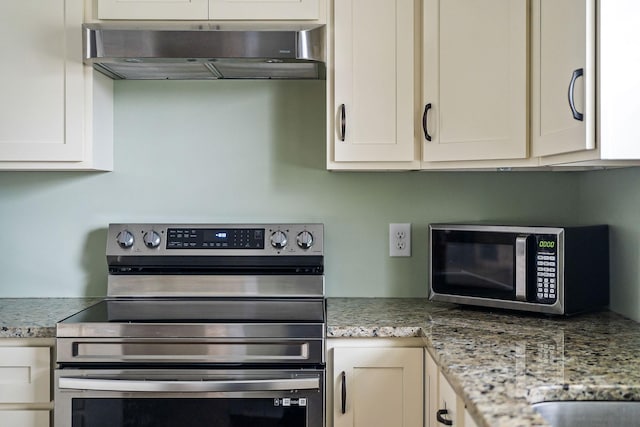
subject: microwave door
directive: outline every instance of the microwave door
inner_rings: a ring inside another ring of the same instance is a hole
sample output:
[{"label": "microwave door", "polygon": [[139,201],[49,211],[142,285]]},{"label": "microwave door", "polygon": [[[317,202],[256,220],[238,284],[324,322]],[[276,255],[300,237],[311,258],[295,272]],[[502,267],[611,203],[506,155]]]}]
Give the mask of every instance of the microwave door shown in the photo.
[{"label": "microwave door", "polygon": [[499,291],[507,291],[511,292],[513,288],[511,284],[498,280],[486,275],[479,274],[463,269],[455,271],[447,271],[442,274],[447,276],[447,281],[452,284],[454,283],[459,286],[480,287],[480,288],[493,289]]},{"label": "microwave door", "polygon": [[[515,300],[516,291],[516,259],[517,255],[516,242],[518,234],[494,232],[476,232],[472,233],[456,231],[450,232],[436,231],[433,236],[434,240],[432,264],[432,287],[435,293],[486,298]],[[525,283],[520,279],[521,287],[527,287]],[[526,276],[526,272],[519,274]]]}]

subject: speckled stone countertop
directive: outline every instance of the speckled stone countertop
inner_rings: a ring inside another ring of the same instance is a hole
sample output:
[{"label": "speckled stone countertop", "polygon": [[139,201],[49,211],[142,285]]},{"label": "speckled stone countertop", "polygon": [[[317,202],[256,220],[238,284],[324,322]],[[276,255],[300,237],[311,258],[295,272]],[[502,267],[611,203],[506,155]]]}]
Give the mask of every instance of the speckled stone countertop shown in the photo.
[{"label": "speckled stone countertop", "polygon": [[[463,397],[469,411],[480,427],[538,427],[547,426],[544,420],[531,409],[530,403],[554,400],[640,400],[640,324],[608,311],[565,318],[554,318],[525,314],[465,308],[443,304],[433,304],[424,299],[348,298],[329,298],[327,304],[328,319],[327,334],[328,338],[351,337],[421,337],[455,390]],[[17,299],[0,299],[0,338],[51,338],[55,336],[55,323],[97,302],[100,298],[23,298]]]},{"label": "speckled stone countertop", "polygon": [[469,411],[479,426],[493,427],[548,426],[546,422],[531,409],[530,403],[554,400],[640,400],[640,324],[609,311],[562,318],[465,308],[449,305],[437,305],[422,299],[387,299],[329,298],[328,303],[328,337],[424,337],[426,347],[438,363],[453,387],[463,398]]},{"label": "speckled stone countertop", "polygon": [[100,298],[5,298],[0,300],[0,338],[55,338],[55,323],[87,307],[100,300]]}]

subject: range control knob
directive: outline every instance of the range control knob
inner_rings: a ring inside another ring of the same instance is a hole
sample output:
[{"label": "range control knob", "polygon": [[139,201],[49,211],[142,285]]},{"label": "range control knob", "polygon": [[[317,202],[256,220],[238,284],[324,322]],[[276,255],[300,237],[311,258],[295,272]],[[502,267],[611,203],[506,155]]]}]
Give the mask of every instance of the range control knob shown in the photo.
[{"label": "range control knob", "polygon": [[270,239],[271,244],[274,248],[279,249],[283,249],[287,244],[287,236],[285,232],[279,230],[272,232]]},{"label": "range control knob", "polygon": [[161,241],[161,236],[154,230],[152,230],[144,234],[143,240],[145,244],[148,248],[156,248],[160,245]]},{"label": "range control knob", "polygon": [[118,244],[121,248],[127,249],[133,246],[134,242],[134,235],[129,231],[125,229],[125,230],[120,231],[116,237],[116,240]]},{"label": "range control knob", "polygon": [[299,233],[298,232],[297,238],[296,238],[298,246],[303,249],[309,249],[313,244],[314,243],[313,239],[313,235],[308,231],[305,230]]}]

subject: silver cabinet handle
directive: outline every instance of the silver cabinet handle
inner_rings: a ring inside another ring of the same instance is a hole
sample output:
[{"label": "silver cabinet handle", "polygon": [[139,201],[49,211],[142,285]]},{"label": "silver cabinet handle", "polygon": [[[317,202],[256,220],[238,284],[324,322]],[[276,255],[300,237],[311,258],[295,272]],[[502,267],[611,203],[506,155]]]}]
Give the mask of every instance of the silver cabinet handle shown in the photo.
[{"label": "silver cabinet handle", "polygon": [[345,104],[341,104],[340,109],[340,139],[341,141],[345,141],[346,133],[346,108]]},{"label": "silver cabinet handle", "polygon": [[253,380],[214,380],[192,381],[166,381],[144,380],[126,380],[91,378],[59,378],[58,385],[60,389],[88,390],[122,392],[191,392],[195,393],[210,392],[231,392],[254,391],[300,390],[319,389],[320,385],[320,379],[316,378]]},{"label": "silver cabinet handle", "polygon": [[575,106],[574,95],[575,88],[575,84],[576,80],[584,74],[584,70],[581,68],[574,70],[572,75],[571,80],[569,85],[568,94],[569,105],[574,119],[579,121],[583,121],[584,117],[583,113],[578,112]]}]

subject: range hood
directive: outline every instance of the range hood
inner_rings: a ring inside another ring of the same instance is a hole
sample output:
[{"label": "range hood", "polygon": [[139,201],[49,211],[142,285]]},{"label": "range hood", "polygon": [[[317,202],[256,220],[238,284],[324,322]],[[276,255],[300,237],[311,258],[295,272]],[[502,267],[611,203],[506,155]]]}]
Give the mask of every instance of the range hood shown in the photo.
[{"label": "range hood", "polygon": [[83,25],[83,61],[113,79],[152,80],[166,79],[179,80],[242,79],[325,79],[325,27],[258,28],[254,26],[250,28],[227,25],[216,25],[208,23],[158,26],[146,24],[87,24]]}]

